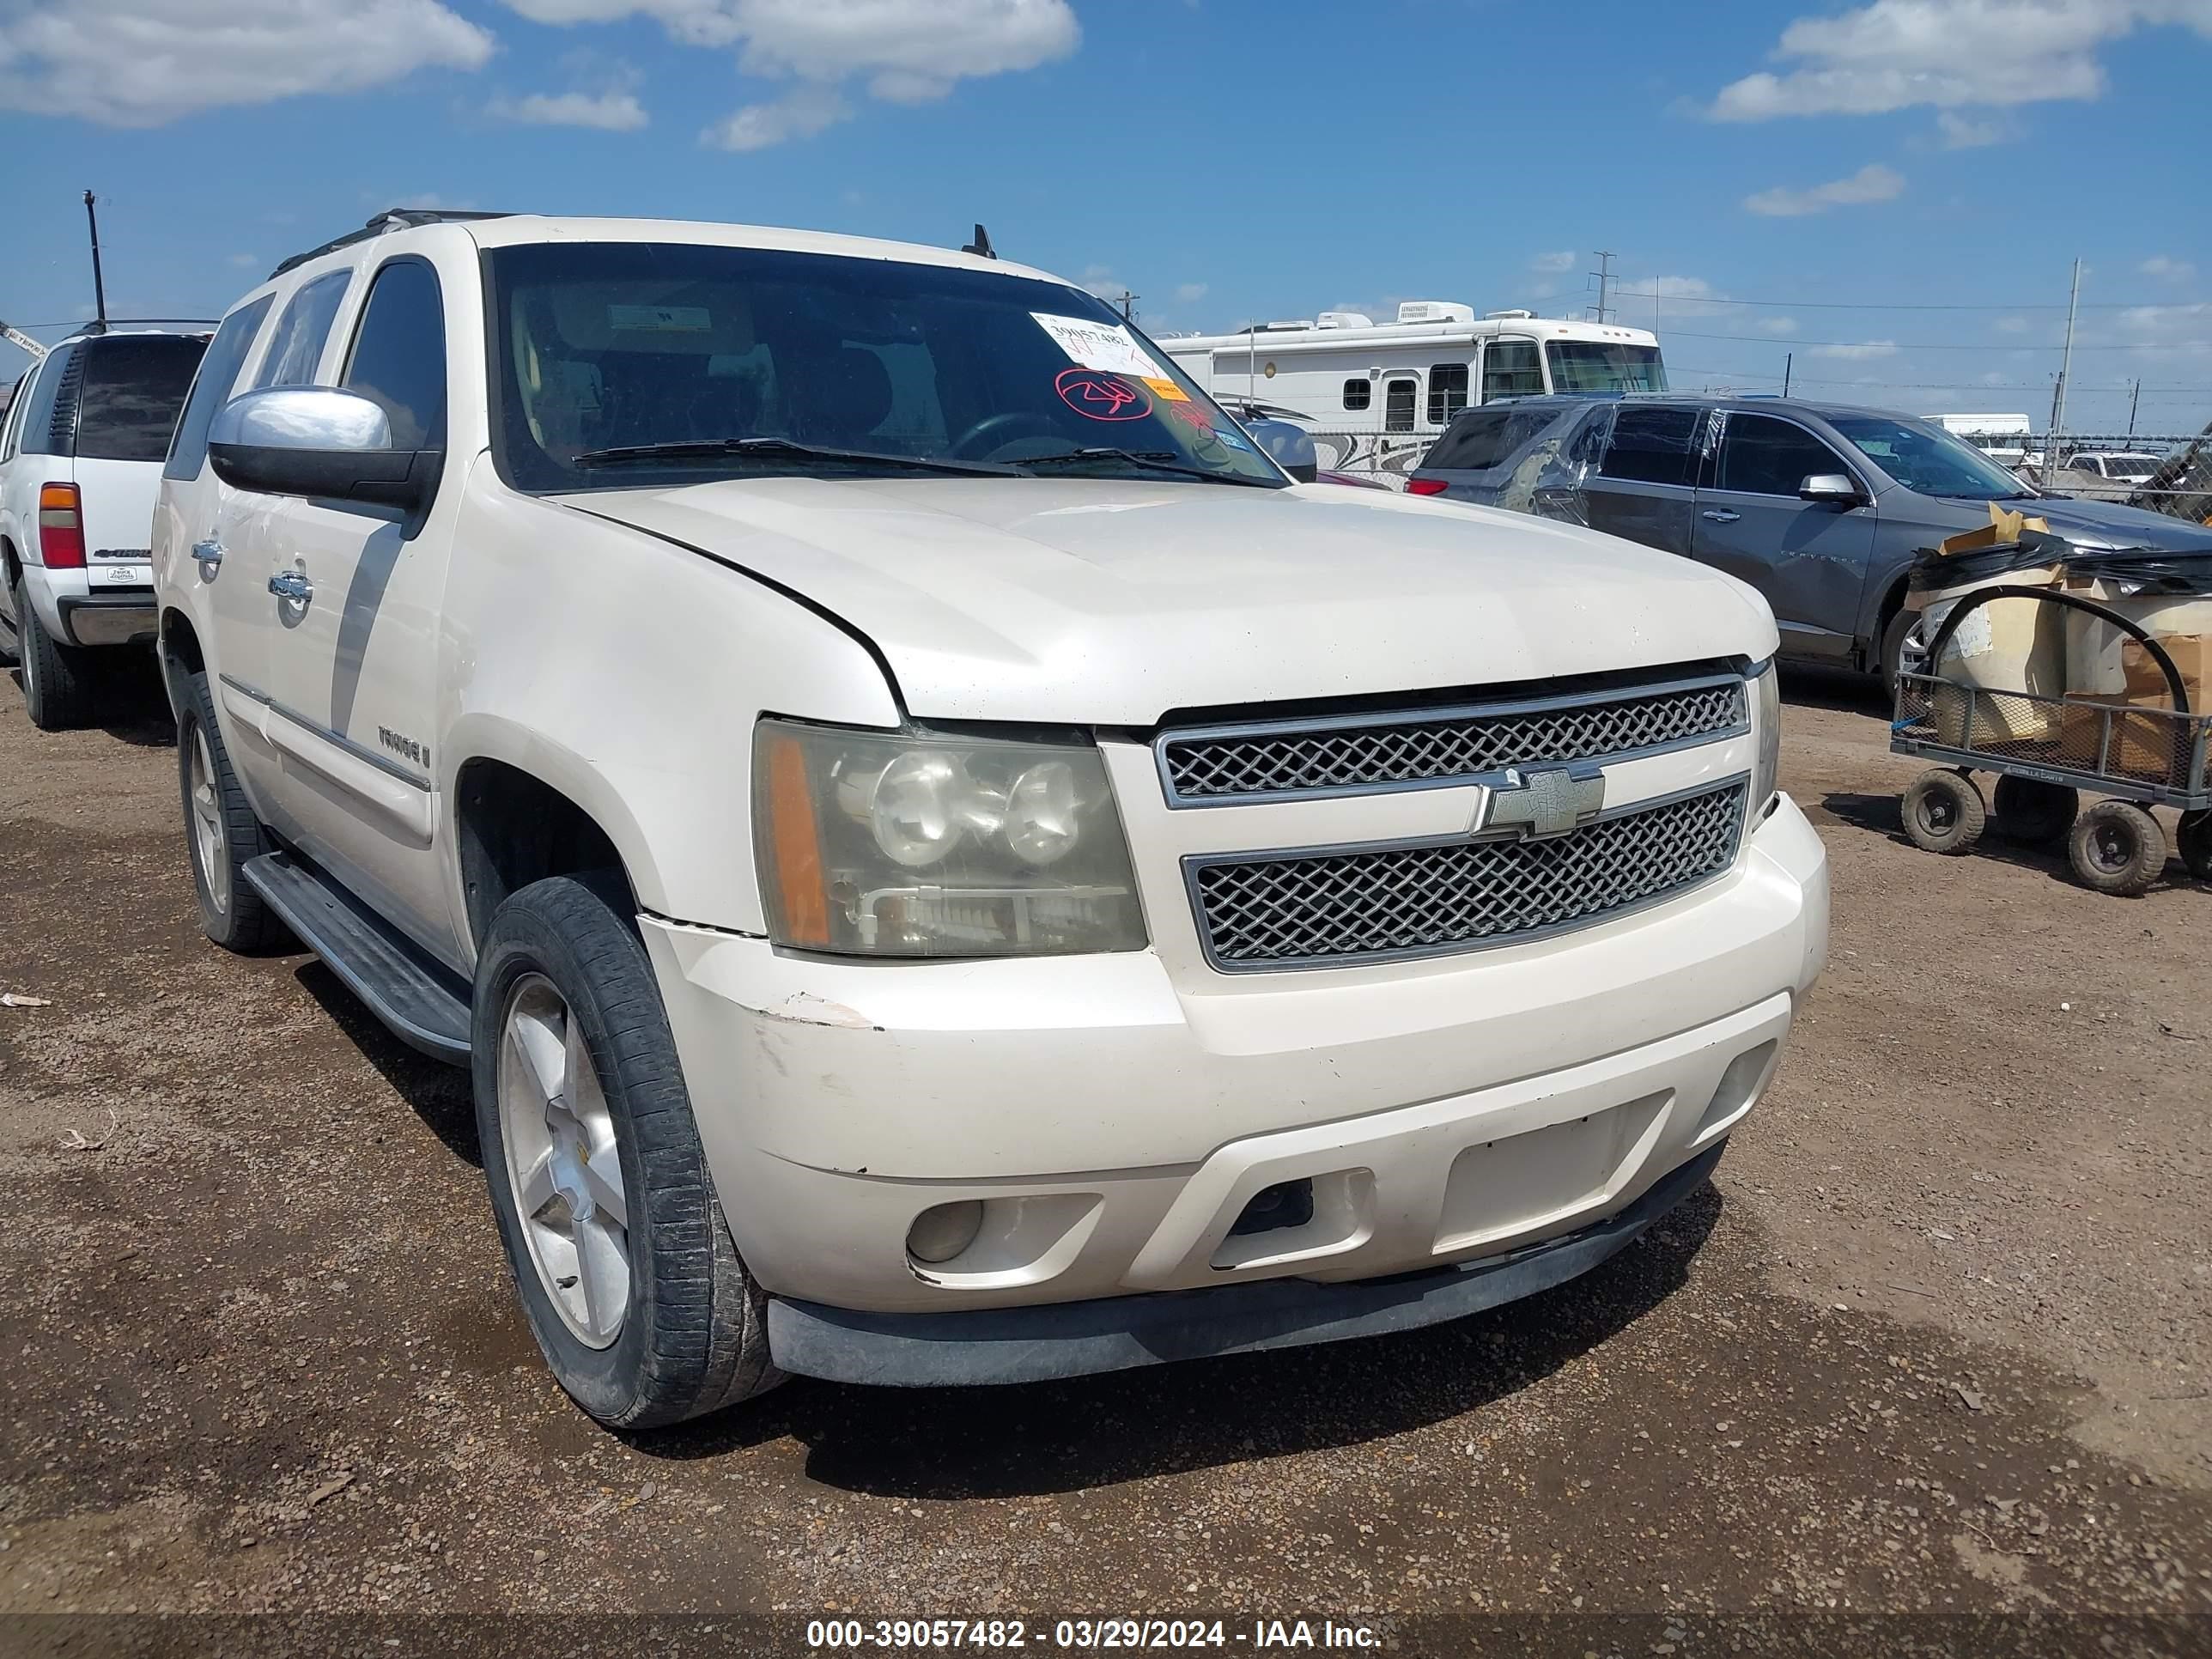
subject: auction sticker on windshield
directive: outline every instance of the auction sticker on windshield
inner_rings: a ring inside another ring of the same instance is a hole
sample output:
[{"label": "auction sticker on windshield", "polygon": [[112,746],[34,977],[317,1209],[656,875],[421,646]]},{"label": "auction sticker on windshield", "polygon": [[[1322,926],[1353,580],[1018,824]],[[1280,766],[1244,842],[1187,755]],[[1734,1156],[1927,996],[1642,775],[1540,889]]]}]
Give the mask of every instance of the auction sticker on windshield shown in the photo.
[{"label": "auction sticker on windshield", "polygon": [[1168,378],[1164,368],[1135,341],[1124,326],[1050,313],[1031,313],[1033,318],[1076,364],[1083,368],[1152,380]]},{"label": "auction sticker on windshield", "polygon": [[1077,367],[1061,371],[1055,380],[1054,390],[1066,405],[1080,416],[1096,421],[1123,421],[1140,419],[1152,412],[1152,400],[1139,386],[1119,375]]}]

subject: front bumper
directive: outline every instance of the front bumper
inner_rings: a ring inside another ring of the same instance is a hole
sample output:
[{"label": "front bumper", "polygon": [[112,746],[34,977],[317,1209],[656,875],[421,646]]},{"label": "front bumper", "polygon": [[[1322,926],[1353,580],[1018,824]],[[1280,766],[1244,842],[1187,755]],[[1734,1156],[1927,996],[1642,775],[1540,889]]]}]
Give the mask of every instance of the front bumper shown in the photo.
[{"label": "front bumper", "polygon": [[[1796,1005],[1825,961],[1828,920],[1825,852],[1801,812],[1784,798],[1725,876],[1677,900],[1551,939],[1431,961],[1241,978],[1171,969],[1161,951],[998,962],[871,963],[798,957],[749,937],[647,917],[645,932],[719,1194],[738,1247],[765,1290],[787,1301],[880,1314],[937,1314],[1182,1291],[1285,1278],[1343,1283],[1506,1255],[1624,1212],[1668,1175],[1719,1144],[1765,1089]],[[939,1265],[909,1260],[906,1237],[923,1210],[973,1200],[985,1208],[975,1243]],[[1294,1229],[1232,1232],[1256,1193],[1310,1181],[1313,1214]]]},{"label": "front bumper", "polygon": [[1559,1285],[1602,1264],[1698,1189],[1708,1178],[1725,1148],[1723,1141],[1670,1171],[1628,1206],[1591,1225],[1506,1255],[1413,1274],[1335,1285],[1285,1279],[1066,1304],[938,1314],[866,1314],[787,1300],[770,1301],[767,1323],[772,1360],[785,1371],[835,1381],[884,1386],[969,1386],[1037,1382],[1194,1358],[1261,1352],[1415,1329],[1468,1316]]}]

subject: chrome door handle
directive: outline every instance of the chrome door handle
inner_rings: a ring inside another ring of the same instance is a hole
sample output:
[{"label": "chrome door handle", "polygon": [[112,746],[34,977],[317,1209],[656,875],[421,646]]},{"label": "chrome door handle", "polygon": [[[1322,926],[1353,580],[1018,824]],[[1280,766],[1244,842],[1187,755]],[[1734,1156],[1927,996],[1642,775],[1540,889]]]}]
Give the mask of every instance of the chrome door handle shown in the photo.
[{"label": "chrome door handle", "polygon": [[223,561],[225,550],[218,540],[210,538],[198,542],[192,546],[191,554],[194,561],[202,567],[204,578]]},{"label": "chrome door handle", "polygon": [[1731,523],[1738,520],[1741,515],[1737,512],[1723,509],[1707,509],[1702,511],[1700,516],[1708,520],[1717,523]]},{"label": "chrome door handle", "polygon": [[268,582],[268,592],[283,600],[305,605],[312,600],[313,590],[311,581],[303,571],[281,571],[270,576]]}]

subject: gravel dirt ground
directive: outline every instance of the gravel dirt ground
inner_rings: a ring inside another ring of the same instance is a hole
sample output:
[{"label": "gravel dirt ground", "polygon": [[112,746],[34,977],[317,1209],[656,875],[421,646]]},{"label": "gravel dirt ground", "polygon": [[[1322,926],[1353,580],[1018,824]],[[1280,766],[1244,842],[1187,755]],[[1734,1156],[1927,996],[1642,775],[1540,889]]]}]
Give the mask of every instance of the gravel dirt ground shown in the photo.
[{"label": "gravel dirt ground", "polygon": [[[0,1303],[0,1651],[277,1650],[272,1633],[393,1632],[358,1651],[582,1648],[594,1631],[618,1651],[799,1650],[811,1617],[1224,1617],[1230,1649],[1270,1651],[1255,1620],[1325,1618],[1437,1650],[1628,1651],[1760,1650],[1826,1629],[1848,1650],[2074,1651],[2212,1651],[2212,966],[2203,948],[2212,895],[2179,871],[2140,901],[2092,896],[2046,854],[1999,848],[1945,860],[1903,842],[1882,708],[1851,682],[1790,681],[1784,781],[1814,817],[1833,860],[1833,956],[1768,1096],[1706,1188],[1648,1237],[1585,1279],[1497,1314],[1407,1336],[1015,1390],[896,1393],[796,1382],[751,1407],[678,1431],[618,1439],[585,1420],[550,1382],[513,1304],[485,1199],[464,1079],[398,1047],[309,957],[232,958],[199,934],[179,828],[173,738],[150,684],[123,688],[106,729],[46,737],[0,687],[0,989],[46,1000],[0,1010],[0,1153],[11,1260]],[[456,1626],[374,1621],[450,1613],[561,1615]],[[82,1619],[124,1613],[278,1614],[271,1620]],[[670,1628],[586,1617],[713,1615]]]}]

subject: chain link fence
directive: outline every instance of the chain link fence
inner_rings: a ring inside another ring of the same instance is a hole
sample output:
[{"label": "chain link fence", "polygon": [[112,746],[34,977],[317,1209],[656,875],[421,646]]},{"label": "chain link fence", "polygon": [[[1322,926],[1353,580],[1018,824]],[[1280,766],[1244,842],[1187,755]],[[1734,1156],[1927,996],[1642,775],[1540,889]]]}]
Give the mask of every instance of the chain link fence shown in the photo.
[{"label": "chain link fence", "polygon": [[2068,433],[2028,436],[2017,440],[2023,457],[2012,469],[2027,483],[2055,494],[2121,502],[2197,523],[2212,523],[2212,428],[2203,433],[2180,435],[2110,434]]}]

